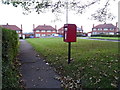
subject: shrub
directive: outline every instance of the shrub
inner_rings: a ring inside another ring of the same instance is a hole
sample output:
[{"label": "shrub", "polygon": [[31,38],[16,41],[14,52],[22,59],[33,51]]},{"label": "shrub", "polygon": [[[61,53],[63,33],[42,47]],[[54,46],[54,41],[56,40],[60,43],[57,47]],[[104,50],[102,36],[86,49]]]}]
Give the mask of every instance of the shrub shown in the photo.
[{"label": "shrub", "polygon": [[18,82],[19,77],[17,76],[18,74],[18,70],[15,65],[16,59],[15,59],[17,55],[18,49],[18,35],[15,31],[3,28],[2,29],[2,75],[3,75],[2,79],[3,77],[2,82],[3,82],[2,85],[3,89],[10,88],[20,87],[19,86],[19,80]]},{"label": "shrub", "polygon": [[120,37],[120,35],[105,35],[100,34],[96,35],[91,35],[91,37]]}]

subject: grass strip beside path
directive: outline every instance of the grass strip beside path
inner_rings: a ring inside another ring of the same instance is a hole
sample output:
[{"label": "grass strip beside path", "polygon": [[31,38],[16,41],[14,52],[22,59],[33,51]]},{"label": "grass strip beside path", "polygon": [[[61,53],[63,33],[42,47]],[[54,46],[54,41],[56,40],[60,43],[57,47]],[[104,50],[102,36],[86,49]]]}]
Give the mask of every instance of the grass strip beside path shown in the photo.
[{"label": "grass strip beside path", "polygon": [[79,39],[78,38],[77,42],[72,43],[71,56],[71,62],[68,66],[67,61],[68,56],[67,51],[68,47],[68,43],[63,42],[63,39],[61,38],[35,38],[31,39],[27,39],[27,40],[35,49],[38,52],[43,56],[45,60],[55,67],[57,72],[61,75],[61,78],[58,79],[60,79],[62,83],[61,86],[63,86],[65,88],[78,88],[82,87],[87,88],[117,88],[118,78],[119,77],[118,74],[119,71],[118,66],[118,58],[120,55],[120,53],[118,53],[118,43],[120,42],[113,42],[99,41],[95,41]]}]

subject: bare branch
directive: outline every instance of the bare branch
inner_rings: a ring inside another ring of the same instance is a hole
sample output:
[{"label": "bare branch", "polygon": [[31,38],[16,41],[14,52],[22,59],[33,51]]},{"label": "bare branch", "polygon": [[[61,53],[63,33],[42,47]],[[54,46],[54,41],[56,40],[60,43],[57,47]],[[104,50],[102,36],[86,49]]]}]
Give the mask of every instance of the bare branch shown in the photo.
[{"label": "bare branch", "polygon": [[91,16],[92,16],[94,20],[98,20],[100,22],[106,22],[108,20],[113,20],[115,18],[114,14],[113,16],[111,12],[110,14],[108,7],[110,4],[110,0],[107,0],[107,1],[102,9],[97,10],[96,13],[92,14]]}]

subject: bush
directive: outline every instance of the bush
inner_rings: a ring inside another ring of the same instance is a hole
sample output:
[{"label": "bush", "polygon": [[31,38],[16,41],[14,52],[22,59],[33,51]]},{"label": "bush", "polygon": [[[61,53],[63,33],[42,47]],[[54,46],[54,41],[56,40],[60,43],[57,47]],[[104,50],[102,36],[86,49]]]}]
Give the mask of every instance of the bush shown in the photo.
[{"label": "bush", "polygon": [[91,37],[120,37],[120,35],[103,35],[100,34],[96,35],[91,35]]},{"label": "bush", "polygon": [[18,82],[19,77],[17,76],[18,74],[18,70],[15,65],[16,59],[15,59],[17,55],[18,51],[18,35],[15,31],[7,29],[2,28],[2,73],[3,77],[2,77],[3,79],[2,80],[3,84],[2,82],[2,88],[4,89],[8,88],[12,88],[19,87],[19,80]]}]

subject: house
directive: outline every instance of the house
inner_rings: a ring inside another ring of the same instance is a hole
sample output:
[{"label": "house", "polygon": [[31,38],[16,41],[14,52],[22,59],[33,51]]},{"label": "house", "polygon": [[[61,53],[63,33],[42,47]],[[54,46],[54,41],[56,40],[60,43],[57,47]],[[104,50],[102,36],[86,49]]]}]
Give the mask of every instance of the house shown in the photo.
[{"label": "house", "polygon": [[95,27],[93,23],[92,34],[93,35],[103,34],[108,35],[116,35],[118,31],[118,27],[116,22],[116,25],[110,24],[109,24],[103,23],[105,24],[100,24],[96,26]]},{"label": "house", "polygon": [[0,25],[2,28],[10,29],[11,30],[15,30],[18,34],[19,37],[22,37],[22,26],[21,24],[21,28],[20,28],[15,25],[9,25],[8,23],[5,25]]},{"label": "house", "polygon": [[[77,27],[77,35],[83,35],[83,27],[81,25],[81,28]],[[58,28],[58,33],[59,35],[63,35],[64,31],[64,28],[62,26],[59,30]]]},{"label": "house", "polygon": [[35,28],[34,29],[35,25],[33,23],[33,27],[34,37],[37,38],[46,36],[50,36],[57,33],[56,26],[55,27],[54,29],[53,27],[49,25],[45,25],[44,23],[44,25],[40,25]]},{"label": "house", "polygon": [[60,35],[63,35],[64,31],[64,28],[62,26],[60,29],[59,28],[57,33]]}]

